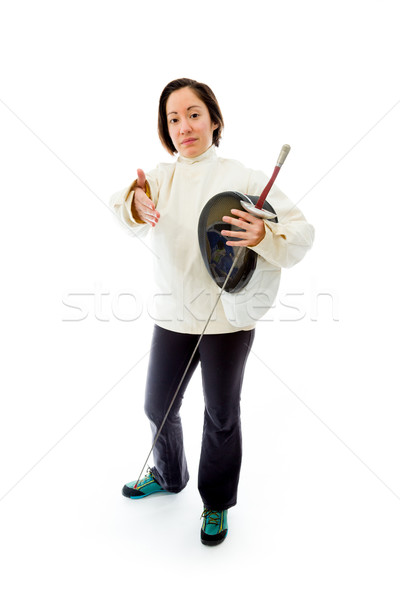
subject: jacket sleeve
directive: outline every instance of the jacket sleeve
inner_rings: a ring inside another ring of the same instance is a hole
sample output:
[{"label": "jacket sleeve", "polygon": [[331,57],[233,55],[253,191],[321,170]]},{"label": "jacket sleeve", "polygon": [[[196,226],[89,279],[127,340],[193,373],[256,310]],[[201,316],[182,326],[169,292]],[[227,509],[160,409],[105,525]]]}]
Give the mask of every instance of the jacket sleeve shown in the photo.
[{"label": "jacket sleeve", "polygon": [[[265,237],[259,244],[250,248],[274,266],[288,268],[298,263],[312,246],[315,234],[313,226],[307,222],[303,214],[276,185],[273,185],[267,199],[277,214],[278,224],[265,219]],[[256,184],[253,180],[248,191],[249,195],[260,195],[262,188],[255,191]],[[255,171],[256,179],[259,179],[259,173]]]}]

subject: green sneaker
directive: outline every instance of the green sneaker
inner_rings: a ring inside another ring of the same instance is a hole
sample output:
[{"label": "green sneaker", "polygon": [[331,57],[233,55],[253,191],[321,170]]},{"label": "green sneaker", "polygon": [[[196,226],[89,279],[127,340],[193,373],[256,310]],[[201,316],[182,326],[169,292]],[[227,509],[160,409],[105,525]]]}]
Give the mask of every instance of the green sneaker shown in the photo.
[{"label": "green sneaker", "polygon": [[155,479],[150,468],[149,468],[144,478],[140,479],[138,482],[134,481],[125,485],[122,490],[122,494],[126,497],[133,499],[138,499],[143,498],[151,494],[158,492],[162,492],[167,493]]},{"label": "green sneaker", "polygon": [[216,545],[222,543],[226,537],[228,532],[227,514],[227,510],[217,511],[210,510],[205,508],[202,514],[203,522],[201,533],[201,542],[206,545]]}]

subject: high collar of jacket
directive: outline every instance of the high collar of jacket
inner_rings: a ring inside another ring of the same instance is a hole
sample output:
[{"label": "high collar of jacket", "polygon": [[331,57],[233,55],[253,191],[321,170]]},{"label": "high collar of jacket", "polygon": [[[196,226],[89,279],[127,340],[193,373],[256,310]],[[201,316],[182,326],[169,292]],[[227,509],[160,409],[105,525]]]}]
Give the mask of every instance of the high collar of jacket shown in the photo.
[{"label": "high collar of jacket", "polygon": [[179,155],[177,162],[184,165],[192,165],[192,164],[204,162],[208,160],[212,160],[217,157],[215,147],[213,143],[205,152],[195,157],[191,158],[186,157]]}]

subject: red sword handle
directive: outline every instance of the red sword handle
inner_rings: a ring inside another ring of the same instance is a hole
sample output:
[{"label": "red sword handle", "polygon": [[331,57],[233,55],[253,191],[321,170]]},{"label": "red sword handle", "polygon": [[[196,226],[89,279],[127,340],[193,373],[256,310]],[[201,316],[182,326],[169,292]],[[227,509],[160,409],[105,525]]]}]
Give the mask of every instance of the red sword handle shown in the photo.
[{"label": "red sword handle", "polygon": [[277,161],[277,163],[270,179],[260,196],[256,206],[257,209],[262,209],[265,200],[270,191],[273,184],[290,150],[290,146],[286,144],[283,145]]},{"label": "red sword handle", "polygon": [[265,200],[280,170],[280,166],[276,165],[273,173],[268,183],[264,189],[256,205],[256,209],[261,209],[263,206]]}]

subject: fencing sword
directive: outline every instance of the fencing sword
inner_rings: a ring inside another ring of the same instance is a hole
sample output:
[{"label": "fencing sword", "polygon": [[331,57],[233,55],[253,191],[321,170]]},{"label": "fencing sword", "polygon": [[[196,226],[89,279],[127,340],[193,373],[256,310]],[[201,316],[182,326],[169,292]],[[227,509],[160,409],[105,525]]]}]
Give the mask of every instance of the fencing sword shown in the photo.
[{"label": "fencing sword", "polygon": [[[145,468],[157,442],[170,412],[193,360],[214,312],[227,284],[235,266],[245,250],[246,246],[241,246],[234,259],[213,307],[201,333],[183,374],[181,378],[163,419],[159,427],[138,478],[137,479],[133,489],[136,489]],[[266,219],[275,218],[276,215],[262,208],[263,205],[290,150],[290,146],[286,144],[282,146],[275,168],[272,175],[255,206],[252,202],[241,201],[242,207],[251,214],[260,218]]]},{"label": "fencing sword", "polygon": [[[255,206],[250,202],[241,201],[242,207],[251,214],[264,219],[268,218],[266,210],[262,208],[267,196],[269,193],[273,185],[282,166],[285,161],[290,150],[290,146],[286,144],[282,146],[280,153],[278,157],[277,162],[272,175],[266,186],[262,192]],[[276,215],[269,214],[273,217]]]}]

